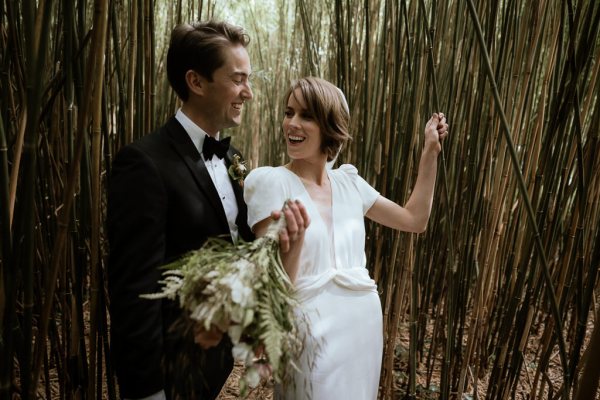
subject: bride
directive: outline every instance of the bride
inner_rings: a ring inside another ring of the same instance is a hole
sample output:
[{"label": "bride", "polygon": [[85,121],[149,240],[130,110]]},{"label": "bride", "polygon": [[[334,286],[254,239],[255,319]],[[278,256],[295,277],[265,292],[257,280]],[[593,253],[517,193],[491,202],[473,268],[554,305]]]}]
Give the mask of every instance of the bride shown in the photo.
[{"label": "bride", "polygon": [[278,398],[323,400],[340,399],[372,400],[377,398],[383,343],[382,312],[376,285],[366,270],[364,217],[391,228],[412,232],[423,232],[427,225],[432,205],[440,141],[447,135],[448,127],[444,114],[434,113],[425,126],[424,145],[420,161],[417,180],[408,202],[402,207],[382,196],[363,179],[353,165],[343,165],[336,169],[329,169],[326,164],[334,159],[345,142],[349,139],[349,111],[343,94],[336,86],[320,78],[308,77],[294,82],[285,97],[287,104],[282,126],[290,162],[283,166],[257,168],[250,173],[244,182],[244,197],[248,207],[248,222],[257,236],[264,235],[270,222],[271,210],[279,208],[287,199],[299,200],[305,207],[310,219],[308,228],[299,227],[299,240],[286,252],[281,254],[284,266],[294,284],[304,313],[308,319],[310,330],[301,359],[296,363],[300,370],[293,373],[293,384],[277,389]]}]

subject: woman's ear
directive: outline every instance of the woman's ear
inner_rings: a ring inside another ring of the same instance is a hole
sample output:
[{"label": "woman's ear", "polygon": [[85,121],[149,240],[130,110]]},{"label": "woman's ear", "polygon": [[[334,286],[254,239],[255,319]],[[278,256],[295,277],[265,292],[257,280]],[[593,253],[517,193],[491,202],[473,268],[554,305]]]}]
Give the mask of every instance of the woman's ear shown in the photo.
[{"label": "woman's ear", "polygon": [[206,81],[200,74],[195,71],[190,69],[185,73],[185,78],[188,88],[190,92],[200,96],[204,94],[205,85]]}]

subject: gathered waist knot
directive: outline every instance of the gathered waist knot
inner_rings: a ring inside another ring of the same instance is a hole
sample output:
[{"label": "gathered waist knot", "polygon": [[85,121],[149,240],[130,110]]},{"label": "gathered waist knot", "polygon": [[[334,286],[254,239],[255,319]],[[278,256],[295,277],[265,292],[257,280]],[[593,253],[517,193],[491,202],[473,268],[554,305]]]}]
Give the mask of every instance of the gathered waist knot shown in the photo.
[{"label": "gathered waist knot", "polygon": [[330,269],[320,274],[305,276],[298,278],[295,284],[296,295],[300,302],[308,300],[317,294],[321,288],[331,281],[333,281],[340,286],[351,290],[362,291],[372,291],[377,292],[377,287],[375,281],[371,279],[366,268],[362,267],[355,268]]}]

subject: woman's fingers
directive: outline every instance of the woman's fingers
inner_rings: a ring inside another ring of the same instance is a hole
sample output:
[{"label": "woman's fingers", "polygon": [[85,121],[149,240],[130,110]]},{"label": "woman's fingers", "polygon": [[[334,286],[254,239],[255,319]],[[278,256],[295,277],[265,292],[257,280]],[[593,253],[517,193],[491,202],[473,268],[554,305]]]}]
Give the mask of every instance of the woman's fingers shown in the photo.
[{"label": "woman's fingers", "polygon": [[310,223],[311,222],[310,217],[306,208],[299,200],[294,200],[297,205],[300,212],[301,217],[303,221],[304,229],[306,229],[309,227]]},{"label": "woman's fingers", "polygon": [[307,220],[308,216],[304,207],[302,203],[298,201],[293,201],[289,200],[284,210],[284,213],[286,217],[287,225],[286,229],[287,229],[290,241],[296,241],[299,237],[303,235],[307,225]]},{"label": "woman's fingers", "polygon": [[[289,241],[289,237],[287,231],[287,229],[284,229],[279,232],[279,242],[280,250],[283,254],[290,250],[289,249],[290,244]],[[285,217],[285,214],[280,211],[276,210],[271,212],[271,218],[276,221],[280,219],[282,216]]]},{"label": "woman's fingers", "polygon": [[434,122],[437,116],[437,122],[436,129],[438,134],[439,140],[442,140],[447,136],[448,132],[449,125],[448,125],[446,117],[444,113],[440,112],[441,113],[434,113],[431,120]]},{"label": "woman's fingers", "polygon": [[271,217],[276,220],[280,218],[282,213],[286,220],[286,228],[279,231],[280,249],[282,253],[288,252],[293,243],[303,238],[304,232],[310,223],[310,218],[303,204],[299,200],[294,201],[288,200],[285,205],[282,211],[274,211],[271,213]]}]

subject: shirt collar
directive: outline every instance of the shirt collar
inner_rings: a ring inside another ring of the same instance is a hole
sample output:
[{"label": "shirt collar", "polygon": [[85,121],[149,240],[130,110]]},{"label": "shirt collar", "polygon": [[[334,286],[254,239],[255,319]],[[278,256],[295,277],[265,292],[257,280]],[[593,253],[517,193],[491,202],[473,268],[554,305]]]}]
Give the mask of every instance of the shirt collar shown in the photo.
[{"label": "shirt collar", "polygon": [[[202,153],[203,144],[205,138],[208,134],[188,117],[183,111],[179,108],[175,116],[179,123],[181,124],[200,153]],[[215,138],[217,140],[219,140],[220,133],[218,132]]]}]

